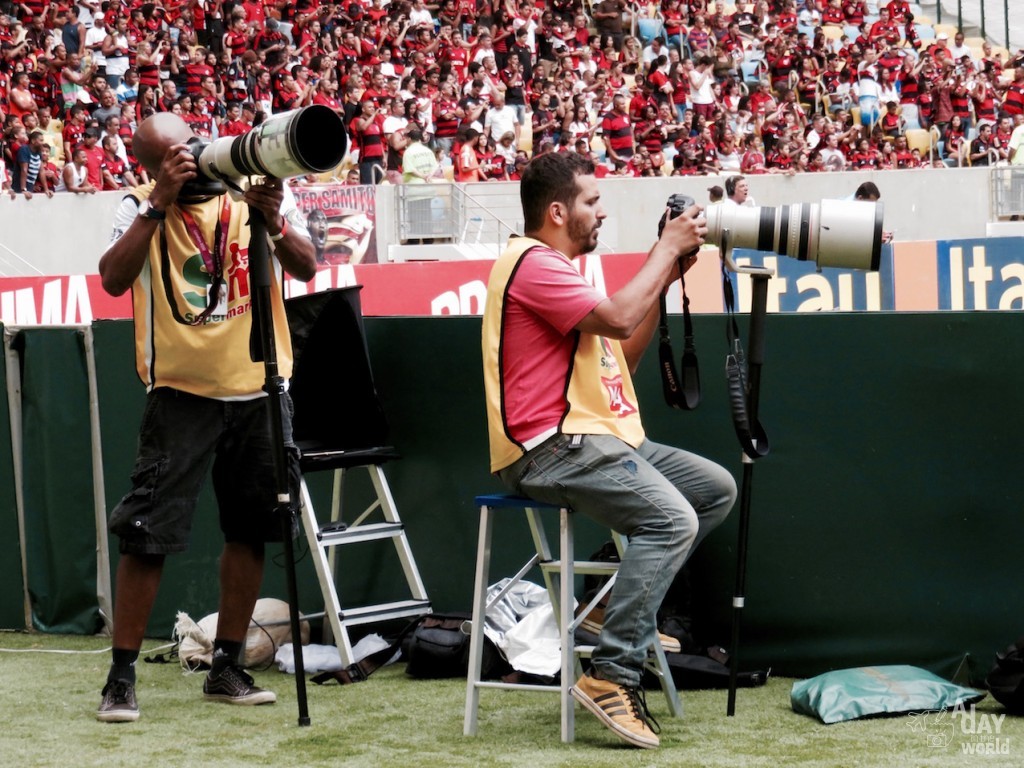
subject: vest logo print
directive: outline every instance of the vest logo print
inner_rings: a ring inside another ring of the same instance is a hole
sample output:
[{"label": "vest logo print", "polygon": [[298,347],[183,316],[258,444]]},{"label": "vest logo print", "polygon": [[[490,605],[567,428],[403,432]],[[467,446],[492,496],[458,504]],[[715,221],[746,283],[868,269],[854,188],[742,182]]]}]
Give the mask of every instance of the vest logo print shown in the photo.
[{"label": "vest logo print", "polygon": [[[215,313],[208,318],[207,322],[218,322],[249,311],[250,288],[249,279],[248,248],[239,247],[238,242],[231,242],[228,247],[230,258],[226,266],[225,281],[220,289],[221,293]],[[201,312],[206,306],[212,282],[212,276],[207,270],[201,255],[195,252],[182,266],[182,275],[184,282],[196,290],[182,289],[181,298],[190,306]],[[189,310],[185,315],[186,320],[192,321],[196,314]]]},{"label": "vest logo print", "polygon": [[622,418],[637,413],[637,409],[635,405],[629,402],[624,395],[622,375],[611,378],[600,377],[608,393],[610,410],[618,417]]}]

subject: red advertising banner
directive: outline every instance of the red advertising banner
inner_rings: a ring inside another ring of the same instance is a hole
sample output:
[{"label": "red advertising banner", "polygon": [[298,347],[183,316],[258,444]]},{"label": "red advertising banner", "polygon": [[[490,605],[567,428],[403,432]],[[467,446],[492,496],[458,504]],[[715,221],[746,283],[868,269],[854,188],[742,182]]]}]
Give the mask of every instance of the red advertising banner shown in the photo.
[{"label": "red advertising banner", "polygon": [[[452,262],[422,262],[391,264],[337,264],[321,266],[314,280],[309,283],[292,280],[286,281],[286,295],[292,296],[352,285],[362,285],[361,301],[364,314],[370,316],[425,315],[473,315],[482,313],[487,280],[493,261],[481,260]],[[0,278],[0,321],[10,325],[88,324],[95,319],[127,319],[132,317],[131,295],[113,298],[103,290],[99,275],[50,277]],[[636,270],[642,257],[636,254],[586,257],[580,260],[581,272],[599,288],[612,292],[625,283]],[[696,311],[719,311],[711,307]]]},{"label": "red advertising banner", "polygon": [[[1024,246],[1021,238],[986,239],[898,244],[883,260],[881,271],[815,270],[815,265],[769,254],[736,251],[736,263],[769,267],[774,275],[769,288],[769,312],[856,311],[1021,310],[1024,306]],[[311,283],[287,280],[286,293],[291,296],[362,284],[361,303],[366,316],[418,316],[481,315],[492,260],[386,264],[364,263],[324,263]],[[131,295],[112,298],[103,291],[98,274],[50,277],[0,278],[0,321],[8,325],[79,324],[99,319],[131,318]],[[686,277],[687,291],[694,313],[723,312],[720,260],[714,248],[705,250]],[[621,288],[640,267],[644,254],[591,255],[578,259],[577,266],[586,279],[608,295]],[[749,279],[732,275],[741,313],[749,309]],[[677,283],[668,294],[669,311],[681,312],[681,293]],[[334,196],[339,187],[327,190]]]},{"label": "red advertising banner", "polygon": [[292,187],[298,209],[307,217],[307,225],[316,248],[318,263],[330,265],[343,264],[378,263],[375,226],[375,186],[348,186],[336,184],[302,185]]}]

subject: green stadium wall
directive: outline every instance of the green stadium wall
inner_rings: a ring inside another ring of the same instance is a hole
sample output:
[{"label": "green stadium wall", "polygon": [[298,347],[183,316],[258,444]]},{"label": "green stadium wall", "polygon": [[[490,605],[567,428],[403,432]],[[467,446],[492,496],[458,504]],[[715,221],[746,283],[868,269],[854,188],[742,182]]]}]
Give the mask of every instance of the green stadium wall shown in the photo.
[{"label": "green stadium wall", "polygon": [[[863,664],[912,663],[951,675],[966,657],[976,680],[989,668],[995,652],[1022,632],[1024,526],[1020,525],[1022,494],[1015,443],[1024,430],[1024,361],[1012,351],[1024,345],[1024,325],[1016,312],[946,312],[936,313],[779,314],[768,317],[760,417],[771,438],[772,452],[754,465],[742,665],[798,676]],[[480,318],[366,318],[365,325],[378,389],[403,458],[385,468],[435,610],[468,610],[471,599],[477,528],[476,494],[502,490],[489,474],[479,347]],[[95,549],[83,354],[71,331],[38,329],[29,336],[24,361],[27,559],[34,630],[91,634],[100,626],[95,597]],[[695,412],[677,412],[663,404],[654,351],[646,355],[636,378],[648,436],[702,453],[730,468],[739,480],[742,465],[724,394],[725,318],[717,314],[694,317],[705,400]],[[94,324],[107,507],[111,509],[127,488],[145,391],[134,376],[131,322],[105,321]],[[219,542],[211,491],[204,492],[189,554],[171,557],[148,633],[167,638],[179,609],[197,619],[216,610]],[[705,642],[728,643],[735,569],[738,509],[692,559],[696,628]],[[0,419],[0,471],[3,475],[0,521],[0,627],[25,628],[7,409]],[[375,543],[343,549],[341,572],[343,603],[389,599],[405,583],[385,544]],[[513,572],[532,547],[523,521],[512,513],[500,523],[492,572]],[[308,552],[299,561],[300,608],[306,613],[323,610]],[[285,598],[282,558],[277,550],[270,556],[264,595]],[[316,506],[327,509],[331,477],[322,473],[309,478]],[[578,552],[596,550],[606,537],[601,530],[583,527]],[[351,503],[358,506],[368,492],[356,482]],[[330,383],[324,384],[325,407],[333,407]],[[682,336],[681,318],[672,318],[676,335]]]}]

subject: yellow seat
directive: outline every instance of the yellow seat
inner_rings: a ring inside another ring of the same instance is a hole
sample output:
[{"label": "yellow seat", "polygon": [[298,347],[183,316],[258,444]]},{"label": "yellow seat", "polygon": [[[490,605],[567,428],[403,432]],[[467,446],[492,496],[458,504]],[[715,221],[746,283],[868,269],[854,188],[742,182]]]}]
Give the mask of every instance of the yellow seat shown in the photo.
[{"label": "yellow seat", "polygon": [[822,34],[827,40],[836,41],[840,39],[844,33],[843,27],[826,25],[821,27]]},{"label": "yellow seat", "polygon": [[965,37],[964,41],[964,45],[965,45],[972,49],[976,48],[980,51],[981,47],[986,41],[985,37],[975,36],[970,37]]},{"label": "yellow seat", "polygon": [[951,41],[952,41],[959,30],[955,25],[949,24],[935,24],[933,28],[937,36],[942,33],[946,33]]},{"label": "yellow seat", "polygon": [[905,133],[907,141],[908,147],[911,151],[916,148],[920,151],[922,157],[930,157],[933,146],[933,133],[927,129],[908,129]]},{"label": "yellow seat", "polygon": [[517,148],[526,152],[532,156],[533,146],[532,113],[528,113],[525,117],[523,124],[521,128],[520,136]]}]

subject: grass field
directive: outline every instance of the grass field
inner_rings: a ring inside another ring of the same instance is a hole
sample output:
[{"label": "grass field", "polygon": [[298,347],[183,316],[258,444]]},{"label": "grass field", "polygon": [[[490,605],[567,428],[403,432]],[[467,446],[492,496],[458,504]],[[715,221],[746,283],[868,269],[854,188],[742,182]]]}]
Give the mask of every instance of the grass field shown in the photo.
[{"label": "grass field", "polygon": [[[482,691],[479,735],[472,739],[461,736],[465,687],[463,680],[423,681],[408,679],[401,664],[380,670],[367,682],[350,686],[307,686],[311,727],[298,727],[294,678],[273,670],[256,673],[257,683],[278,693],[277,705],[251,708],[226,706],[201,700],[202,676],[184,674],[177,665],[140,664],[138,693],[143,717],[135,724],[102,724],[93,718],[109,659],[108,653],[87,653],[105,648],[106,639],[1,633],[0,648],[38,651],[73,650],[79,653],[0,652],[0,766],[133,766],[139,768],[170,766],[424,766],[565,766],[592,768],[631,766],[732,766],[777,768],[820,766],[888,768],[958,766],[1024,767],[1024,719],[997,719],[1002,710],[989,698],[978,705],[976,720],[1000,731],[965,735],[948,720],[943,728],[915,729],[912,717],[874,719],[826,726],[791,711],[788,697],[793,680],[773,679],[763,688],[740,690],[735,718],[725,717],[726,691],[682,692],[686,715],[683,720],[667,718],[664,699],[652,690],[647,702],[662,725],[662,749],[647,752],[625,748],[588,713],[577,709],[577,742],[560,744],[556,696],[506,691]],[[965,746],[998,738],[1009,754],[966,755]]]}]

